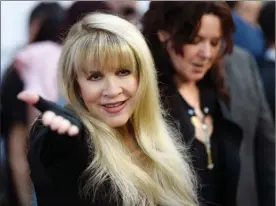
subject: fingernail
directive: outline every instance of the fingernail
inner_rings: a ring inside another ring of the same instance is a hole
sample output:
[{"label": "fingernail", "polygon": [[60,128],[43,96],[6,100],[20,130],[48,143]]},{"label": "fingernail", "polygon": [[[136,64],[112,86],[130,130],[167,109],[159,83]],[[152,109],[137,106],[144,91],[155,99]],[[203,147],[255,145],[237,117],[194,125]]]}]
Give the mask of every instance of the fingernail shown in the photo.
[{"label": "fingernail", "polygon": [[20,92],[17,96],[18,99],[22,99],[24,96],[25,95],[21,93]]},{"label": "fingernail", "polygon": [[71,129],[69,130],[69,134],[70,136],[74,136],[78,134],[79,132],[79,128],[74,125],[73,125]]}]

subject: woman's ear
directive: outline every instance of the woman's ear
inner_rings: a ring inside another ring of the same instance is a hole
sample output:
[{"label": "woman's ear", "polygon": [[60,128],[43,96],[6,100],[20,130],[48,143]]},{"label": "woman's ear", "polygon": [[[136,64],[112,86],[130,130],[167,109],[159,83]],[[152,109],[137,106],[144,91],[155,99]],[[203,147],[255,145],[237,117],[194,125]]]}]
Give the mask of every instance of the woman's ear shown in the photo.
[{"label": "woman's ear", "polygon": [[164,42],[168,41],[169,37],[170,37],[169,33],[163,30],[158,30],[157,34],[158,38],[161,43],[166,43]]}]

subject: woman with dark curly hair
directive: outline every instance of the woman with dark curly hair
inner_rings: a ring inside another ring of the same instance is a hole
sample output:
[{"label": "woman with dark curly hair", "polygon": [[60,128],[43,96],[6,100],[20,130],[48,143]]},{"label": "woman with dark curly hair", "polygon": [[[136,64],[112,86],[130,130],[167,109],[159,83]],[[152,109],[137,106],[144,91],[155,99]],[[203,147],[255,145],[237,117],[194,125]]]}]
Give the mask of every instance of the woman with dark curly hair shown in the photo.
[{"label": "woman with dark curly hair", "polygon": [[181,131],[184,143],[189,146],[192,157],[194,167],[197,172],[200,185],[199,190],[199,196],[202,205],[211,205],[232,206],[236,205],[236,197],[239,174],[239,149],[242,136],[241,129],[230,119],[228,91],[225,86],[222,62],[223,55],[231,52],[233,47],[232,36],[234,29],[234,25],[229,8],[225,2],[156,2],[150,2],[150,8],[145,14],[142,20],[143,32],[148,41],[159,75],[159,86],[165,108],[170,113],[169,117]]}]

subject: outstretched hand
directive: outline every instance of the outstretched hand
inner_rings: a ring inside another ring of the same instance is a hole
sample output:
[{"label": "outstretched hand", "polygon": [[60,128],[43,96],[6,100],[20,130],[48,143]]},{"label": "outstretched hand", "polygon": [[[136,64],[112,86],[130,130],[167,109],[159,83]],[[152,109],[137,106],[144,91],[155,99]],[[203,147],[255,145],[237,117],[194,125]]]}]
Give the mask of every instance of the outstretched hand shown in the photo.
[{"label": "outstretched hand", "polygon": [[66,133],[70,136],[74,136],[78,134],[79,133],[79,129],[76,125],[72,124],[69,120],[65,118],[58,114],[62,114],[62,111],[58,112],[57,111],[58,107],[54,107],[55,104],[45,100],[37,94],[29,91],[24,91],[19,93],[17,97],[18,99],[27,103],[33,106],[39,110],[42,114],[42,121],[43,125],[48,126],[52,130],[57,132],[60,134],[66,134]]}]

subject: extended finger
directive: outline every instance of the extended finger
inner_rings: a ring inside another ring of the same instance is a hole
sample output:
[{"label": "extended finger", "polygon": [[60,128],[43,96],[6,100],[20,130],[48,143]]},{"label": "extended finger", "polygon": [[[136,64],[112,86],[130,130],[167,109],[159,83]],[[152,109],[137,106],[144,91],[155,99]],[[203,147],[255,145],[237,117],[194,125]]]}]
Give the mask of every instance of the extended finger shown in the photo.
[{"label": "extended finger", "polygon": [[55,116],[52,120],[51,125],[50,123],[50,128],[54,131],[55,131],[60,127],[62,122],[63,122],[64,118],[60,116]]},{"label": "extended finger", "polygon": [[74,136],[78,134],[79,132],[79,128],[77,126],[73,125],[69,128],[68,133],[70,136]]},{"label": "extended finger", "polygon": [[20,92],[17,96],[18,99],[32,105],[36,104],[39,100],[39,95],[34,92],[30,91],[24,91]]},{"label": "extended finger", "polygon": [[57,131],[59,134],[63,134],[67,132],[71,126],[70,120],[69,122],[67,119],[64,119],[60,124],[60,125]]},{"label": "extended finger", "polygon": [[54,112],[50,111],[46,111],[42,116],[42,122],[45,126],[49,126],[51,123],[54,117],[56,117],[56,114]]},{"label": "extended finger", "polygon": [[31,91],[21,91],[17,96],[18,99],[24,101],[29,104],[33,105],[36,108],[41,112],[44,113],[42,112],[50,111],[50,110],[55,112],[54,110],[56,109],[57,105],[53,102],[47,100],[43,98],[36,93]]}]

